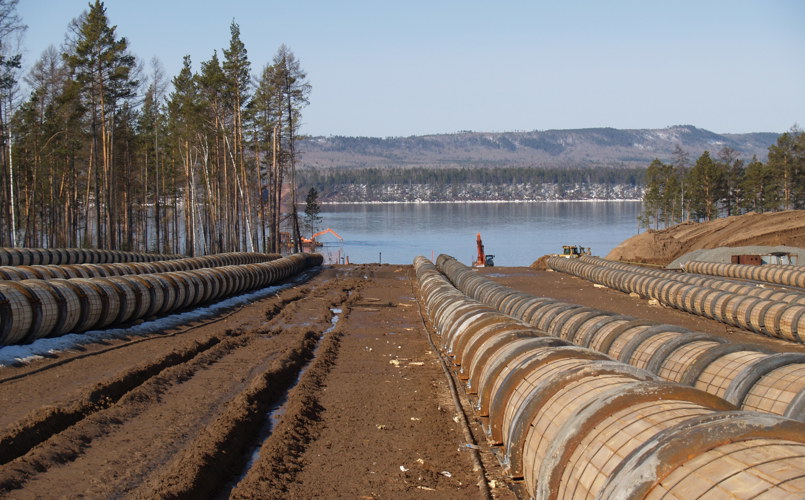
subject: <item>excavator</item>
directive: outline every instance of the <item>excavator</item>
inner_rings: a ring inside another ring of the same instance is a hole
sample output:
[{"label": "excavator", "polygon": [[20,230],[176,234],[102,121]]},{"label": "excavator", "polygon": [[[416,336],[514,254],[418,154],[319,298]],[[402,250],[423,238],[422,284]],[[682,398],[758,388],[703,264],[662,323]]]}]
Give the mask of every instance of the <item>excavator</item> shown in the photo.
[{"label": "excavator", "polygon": [[314,234],[309,238],[302,237],[301,240],[303,245],[313,246],[311,247],[321,246],[322,244],[316,241],[316,237],[329,233],[333,235],[343,242],[343,238],[339,236],[336,232],[329,228],[324,230]]},{"label": "excavator", "polygon": [[494,267],[494,259],[495,255],[485,254],[484,250],[484,246],[481,237],[480,233],[477,233],[477,260],[473,263],[473,267]]}]

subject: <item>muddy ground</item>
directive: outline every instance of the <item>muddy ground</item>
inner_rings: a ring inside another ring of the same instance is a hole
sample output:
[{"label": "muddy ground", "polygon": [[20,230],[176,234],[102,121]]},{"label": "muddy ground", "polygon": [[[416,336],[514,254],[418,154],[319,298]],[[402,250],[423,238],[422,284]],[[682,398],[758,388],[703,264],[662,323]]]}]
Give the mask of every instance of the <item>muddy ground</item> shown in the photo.
[{"label": "muddy ground", "polygon": [[[471,498],[480,497],[479,481],[489,485],[494,498],[514,498],[518,486],[507,483],[459,389],[462,406],[457,408],[439,358],[430,341],[431,334],[415,299],[415,278],[412,266],[350,265],[321,268],[309,281],[252,304],[174,330],[88,345],[22,366],[0,368],[0,498]],[[797,347],[663,307],[565,275],[524,268],[488,268],[480,271],[493,279],[526,292],[722,335],[740,342],[756,342],[783,351],[805,351]],[[474,470],[474,448],[478,448],[481,470]],[[470,419],[469,431],[463,424],[464,414]]]}]

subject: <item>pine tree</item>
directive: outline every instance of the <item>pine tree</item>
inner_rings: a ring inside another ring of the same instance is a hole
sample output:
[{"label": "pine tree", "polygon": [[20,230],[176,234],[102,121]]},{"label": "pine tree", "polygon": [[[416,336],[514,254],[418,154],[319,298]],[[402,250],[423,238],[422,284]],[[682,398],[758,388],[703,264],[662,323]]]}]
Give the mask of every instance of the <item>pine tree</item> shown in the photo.
[{"label": "pine tree", "polygon": [[708,151],[705,151],[697,160],[695,165],[690,169],[686,182],[689,187],[691,212],[699,219],[712,220],[718,217],[718,205],[724,197],[725,187],[725,174],[723,166],[713,161]]},{"label": "pine tree", "polygon": [[690,215],[689,204],[689,192],[686,198],[686,190],[690,190],[686,183],[687,181],[690,157],[689,153],[682,148],[680,144],[676,144],[672,156],[672,163],[674,167],[676,180],[679,192],[679,198],[674,210],[674,218],[676,222],[686,221]]},{"label": "pine tree", "polygon": [[11,155],[12,137],[9,131],[9,120],[12,114],[14,96],[18,80],[17,74],[21,67],[21,55],[15,52],[12,44],[14,36],[22,33],[26,29],[16,12],[16,6],[19,0],[0,0],[0,189],[0,198],[3,216],[0,222],[0,244],[17,246],[17,203],[15,202],[18,186],[14,178],[13,156]]},{"label": "pine tree", "polygon": [[305,227],[308,234],[314,234],[318,229],[318,227],[322,220],[320,215],[321,207],[318,201],[319,193],[313,186],[309,190],[305,200],[306,205],[304,213],[305,213]]},{"label": "pine tree", "polygon": [[758,160],[754,155],[752,160],[747,166],[741,183],[741,187],[743,195],[742,206],[746,209],[761,213],[777,209],[779,202],[779,188],[777,184],[777,179],[772,168]]},{"label": "pine tree", "polygon": [[226,93],[232,109],[232,120],[231,129],[232,139],[230,147],[232,167],[235,174],[235,180],[237,187],[237,195],[236,200],[239,208],[236,213],[239,222],[242,226],[240,242],[249,252],[254,250],[254,242],[251,227],[251,193],[254,183],[250,183],[247,174],[245,163],[243,121],[243,104],[248,101],[250,78],[250,67],[245,46],[240,38],[240,27],[233,21],[230,26],[231,35],[229,48],[223,50],[224,55],[223,70],[226,80]]},{"label": "pine tree", "polygon": [[744,162],[739,158],[739,154],[730,147],[724,147],[719,153],[719,164],[725,175],[724,196],[724,208],[728,217],[737,213],[737,209],[741,205],[743,193],[742,188],[742,181],[744,174]]},{"label": "pine tree", "polygon": [[301,108],[307,105],[311,87],[307,80],[307,75],[301,68],[300,62],[289,48],[283,44],[279,48],[274,58],[274,68],[275,84],[280,102],[284,105],[285,134],[287,147],[286,151],[290,176],[291,198],[291,214],[294,248],[294,252],[300,251],[301,238],[298,217],[296,194],[296,151],[297,133],[301,119]]},{"label": "pine tree", "polygon": [[207,185],[209,204],[208,211],[212,212],[208,229],[211,240],[210,248],[212,252],[234,251],[237,247],[237,230],[234,213],[234,198],[232,194],[232,184],[228,166],[231,162],[227,158],[229,151],[225,120],[228,107],[226,101],[226,77],[222,69],[216,51],[210,60],[201,63],[201,70],[197,77],[199,92],[201,120],[202,118],[201,146],[204,152],[202,160],[205,170],[205,178]]},{"label": "pine tree", "polygon": [[[282,192],[278,185],[281,180],[279,170],[281,163],[276,152],[276,144],[279,139],[279,123],[282,117],[282,104],[277,93],[274,65],[265,65],[260,74],[253,97],[249,105],[249,115],[253,127],[252,142],[260,189],[260,210],[263,247],[272,252],[279,252],[279,203],[280,199],[276,194]],[[268,236],[264,233],[268,225]]]},{"label": "pine tree", "polygon": [[170,94],[168,103],[169,125],[173,142],[183,167],[182,171],[184,180],[183,192],[184,196],[184,219],[185,245],[184,254],[192,256],[196,255],[196,214],[195,169],[191,145],[195,139],[196,127],[198,120],[198,91],[196,81],[191,68],[191,61],[189,56],[184,56],[181,72],[172,80],[174,91]]},{"label": "pine tree", "polygon": [[659,159],[655,159],[648,167],[646,173],[646,181],[643,199],[643,213],[640,218],[643,226],[650,227],[654,224],[655,230],[659,225],[663,194],[662,192],[663,180],[662,170],[664,166]]},{"label": "pine tree", "polygon": [[94,196],[96,212],[95,246],[116,249],[117,243],[112,226],[118,224],[117,203],[117,173],[114,169],[112,141],[113,131],[113,116],[121,100],[132,97],[139,83],[131,77],[136,64],[134,56],[128,53],[128,41],[124,38],[117,38],[115,26],[110,26],[105,7],[101,0],[96,0],[88,12],[75,22],[76,38],[64,57],[81,92],[89,112],[91,148],[89,160],[94,179]]},{"label": "pine tree", "polygon": [[[139,170],[138,180],[139,194],[138,200],[139,208],[136,218],[137,231],[141,235],[137,245],[148,251],[167,251],[165,208],[163,202],[165,191],[165,180],[166,120],[164,112],[164,96],[167,85],[161,65],[157,59],[152,59],[152,70],[138,119],[138,149],[137,153]],[[153,220],[154,242],[151,241],[151,220]]]},{"label": "pine tree", "polygon": [[802,186],[805,182],[805,138],[803,132],[795,124],[789,132],[784,133],[778,137],[776,144],[769,146],[768,165],[775,174],[781,193],[782,208],[786,210],[805,206],[805,187]]},{"label": "pine tree", "polygon": [[679,186],[677,174],[673,166],[662,163],[659,159],[655,159],[646,170],[644,199],[644,210],[641,220],[644,226],[649,227],[653,224],[655,228],[667,227],[676,221],[675,210],[679,196]]}]

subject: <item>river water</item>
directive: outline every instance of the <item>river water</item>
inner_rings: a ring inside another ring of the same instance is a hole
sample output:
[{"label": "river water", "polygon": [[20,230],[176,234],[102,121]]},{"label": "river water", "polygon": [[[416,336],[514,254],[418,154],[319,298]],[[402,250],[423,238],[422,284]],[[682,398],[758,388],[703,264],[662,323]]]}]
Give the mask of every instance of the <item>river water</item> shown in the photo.
[{"label": "river water", "polygon": [[318,237],[325,245],[317,250],[331,263],[349,258],[350,263],[378,262],[396,264],[410,264],[418,254],[430,258],[446,253],[469,265],[476,257],[476,233],[481,232],[486,254],[495,254],[495,264],[501,266],[527,266],[542,255],[561,252],[563,243],[591,247],[593,255],[604,256],[622,241],[638,233],[637,219],[642,206],[640,202],[597,201],[591,202],[477,203],[363,204],[329,204],[321,206],[322,228],[331,228],[343,238],[343,242],[329,234]]}]

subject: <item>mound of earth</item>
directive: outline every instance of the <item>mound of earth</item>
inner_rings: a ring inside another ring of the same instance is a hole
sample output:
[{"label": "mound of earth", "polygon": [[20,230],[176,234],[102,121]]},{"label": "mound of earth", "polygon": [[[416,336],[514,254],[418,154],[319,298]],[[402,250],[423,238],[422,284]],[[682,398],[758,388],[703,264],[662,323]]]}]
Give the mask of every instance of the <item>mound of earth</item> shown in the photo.
[{"label": "mound of earth", "polygon": [[759,214],[754,213],[718,219],[703,223],[687,222],[661,230],[651,230],[628,239],[621,243],[607,255],[605,259],[651,264],[666,265],[689,252],[696,250],[723,247],[764,246],[788,246],[805,248],[805,210],[790,210],[781,212]]},{"label": "mound of earth", "polygon": [[544,271],[548,269],[547,266],[547,259],[551,256],[549,255],[544,255],[537,260],[532,263],[529,267],[536,270],[540,270]]}]

